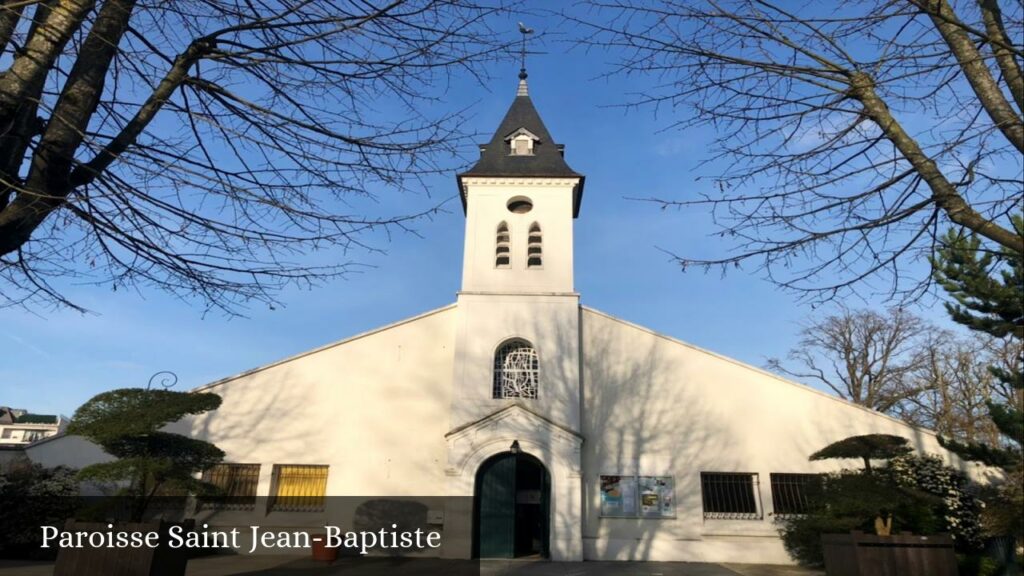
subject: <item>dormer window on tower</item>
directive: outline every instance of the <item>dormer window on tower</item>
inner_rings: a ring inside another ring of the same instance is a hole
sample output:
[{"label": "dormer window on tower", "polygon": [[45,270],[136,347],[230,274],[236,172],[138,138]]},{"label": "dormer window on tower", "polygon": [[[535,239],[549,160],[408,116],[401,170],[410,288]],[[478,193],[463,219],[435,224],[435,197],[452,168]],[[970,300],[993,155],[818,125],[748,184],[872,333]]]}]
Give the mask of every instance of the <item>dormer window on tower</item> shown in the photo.
[{"label": "dormer window on tower", "polygon": [[534,144],[540,140],[534,134],[524,128],[520,128],[509,135],[504,139],[509,143],[510,155],[515,156],[530,156],[534,155]]}]

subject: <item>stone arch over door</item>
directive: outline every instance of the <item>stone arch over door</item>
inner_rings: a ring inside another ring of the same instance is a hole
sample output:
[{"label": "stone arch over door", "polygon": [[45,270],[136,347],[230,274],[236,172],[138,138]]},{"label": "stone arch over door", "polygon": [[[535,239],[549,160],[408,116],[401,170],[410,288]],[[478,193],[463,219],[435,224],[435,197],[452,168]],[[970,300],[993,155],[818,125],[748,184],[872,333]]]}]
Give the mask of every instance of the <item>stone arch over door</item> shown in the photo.
[{"label": "stone arch over door", "polygon": [[[518,442],[521,451],[536,459],[547,470],[550,480],[550,488],[548,550],[551,559],[557,561],[582,561],[582,490],[580,456],[582,436],[536,414],[519,404],[515,404],[470,424],[458,428],[446,434],[447,456],[448,496],[474,497],[476,487],[476,475],[482,464],[494,456],[510,452],[513,442]],[[467,548],[462,556],[469,557],[472,553]]]}]

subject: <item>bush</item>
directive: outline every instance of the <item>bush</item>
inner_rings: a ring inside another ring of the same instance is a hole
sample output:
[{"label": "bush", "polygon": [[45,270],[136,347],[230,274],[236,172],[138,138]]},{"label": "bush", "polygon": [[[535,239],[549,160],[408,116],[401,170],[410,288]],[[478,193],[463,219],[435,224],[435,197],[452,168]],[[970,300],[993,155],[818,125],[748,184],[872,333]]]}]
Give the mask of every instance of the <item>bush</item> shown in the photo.
[{"label": "bush", "polygon": [[798,562],[805,565],[821,565],[823,561],[820,535],[830,533],[846,534],[853,530],[874,533],[874,520],[883,509],[893,514],[893,532],[908,532],[925,535],[943,532],[951,534],[959,552],[977,552],[982,544],[981,503],[971,491],[967,477],[946,465],[936,456],[901,455],[890,459],[886,466],[871,473],[849,470],[826,476],[820,484],[810,486],[808,492],[808,514],[784,519],[780,530],[786,550]]},{"label": "bush", "polygon": [[958,549],[962,551],[972,551],[980,549],[982,545],[981,503],[970,490],[968,478],[958,471],[945,465],[939,457],[932,455],[905,455],[891,459],[884,471],[899,486],[921,490],[940,499],[941,503],[936,511],[942,520],[942,530],[951,534]]},{"label": "bush", "polygon": [[958,571],[961,576],[999,576],[1004,566],[998,561],[990,557],[977,553],[966,555],[964,554],[958,555]]},{"label": "bush", "polygon": [[943,521],[935,510],[941,507],[941,499],[921,491],[900,486],[884,474],[867,474],[855,471],[845,471],[826,476],[820,484],[808,488],[808,514],[782,519],[780,532],[787,551],[799,564],[819,567],[823,562],[821,535],[827,533],[844,534],[856,529],[873,534],[875,517],[883,510],[893,514],[893,530],[921,534],[935,533],[943,529]]},{"label": "bush", "polygon": [[45,468],[37,464],[15,469],[0,478],[0,511],[4,512],[0,526],[0,558],[38,558],[47,551],[38,549],[42,542],[41,525],[64,526],[66,520],[75,514],[79,486],[75,471],[65,467]]}]

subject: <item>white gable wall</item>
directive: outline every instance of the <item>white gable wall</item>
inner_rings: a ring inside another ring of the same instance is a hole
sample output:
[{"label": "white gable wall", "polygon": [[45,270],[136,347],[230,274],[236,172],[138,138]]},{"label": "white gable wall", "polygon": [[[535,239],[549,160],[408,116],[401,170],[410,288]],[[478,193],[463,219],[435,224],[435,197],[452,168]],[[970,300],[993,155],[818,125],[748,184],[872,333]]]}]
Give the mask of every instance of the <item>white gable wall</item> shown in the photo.
[{"label": "white gable wall", "polygon": [[[460,303],[204,387],[224,398],[219,410],[174,424],[169,429],[213,442],[227,453],[226,462],[262,464],[259,495],[269,495],[273,464],[329,464],[328,494],[358,496],[471,495],[478,463],[519,439],[523,450],[540,458],[552,475],[552,556],[556,559],[676,560],[790,563],[773,522],[769,473],[821,472],[838,469],[843,462],[807,462],[808,455],[831,442],[857,434],[888,433],[906,436],[919,451],[943,455],[948,462],[983,480],[986,468],[963,462],[939,447],[933,434],[590,309],[570,305],[570,297],[460,295]],[[600,475],[673,476],[677,517],[670,519],[600,518]],[[511,334],[535,341],[541,354],[540,399],[498,400],[489,397],[493,346]],[[757,472],[763,520],[704,520],[699,472]],[[29,458],[42,464],[80,466],[111,458],[80,437],[60,437],[28,448]],[[448,511],[445,529],[465,530],[472,510]],[[497,414],[461,431],[454,430],[474,417]],[[469,549],[444,550],[446,555],[465,556]],[[501,410],[517,404],[534,413]],[[466,348],[459,357],[455,344],[460,338]],[[577,311],[573,319],[563,313],[570,307]],[[582,411],[572,398],[582,394]]]},{"label": "white gable wall", "polygon": [[199,389],[220,395],[224,401],[219,409],[178,423],[170,429],[212,442],[226,452],[225,462],[262,464],[259,494],[268,495],[273,464],[329,464],[328,495],[353,495],[424,496],[445,494],[445,434],[449,429],[454,307],[448,307]]}]

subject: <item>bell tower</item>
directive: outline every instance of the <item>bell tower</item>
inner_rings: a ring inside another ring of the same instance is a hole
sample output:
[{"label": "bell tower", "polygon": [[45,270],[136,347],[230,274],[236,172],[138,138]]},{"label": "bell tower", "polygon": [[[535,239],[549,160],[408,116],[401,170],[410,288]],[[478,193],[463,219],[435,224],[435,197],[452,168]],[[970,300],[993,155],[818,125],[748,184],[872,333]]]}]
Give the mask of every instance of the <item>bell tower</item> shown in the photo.
[{"label": "bell tower", "polygon": [[[523,69],[513,102],[489,142],[481,147],[479,162],[457,177],[466,217],[466,230],[462,287],[458,295],[446,467],[449,495],[477,496],[482,503],[479,525],[517,523],[494,510],[520,505],[484,491],[476,495],[477,482],[493,462],[518,462],[525,457],[547,473],[550,499],[542,495],[540,516],[551,528],[533,536],[549,540],[541,547],[555,560],[582,561],[582,504],[580,346],[580,308],[573,282],[573,224],[580,207],[584,177],[569,167],[563,156],[564,148],[555,142],[532,103]],[[518,494],[517,474],[511,483],[493,494]],[[478,552],[487,556],[489,548],[480,540]]]},{"label": "bell tower", "polygon": [[573,219],[578,215],[585,177],[570,168],[564,158],[564,147],[553,140],[531,100],[523,70],[514,101],[490,141],[480,149],[480,159],[470,170],[457,176],[466,217],[466,229],[462,289],[464,293],[564,294],[573,292]]}]

